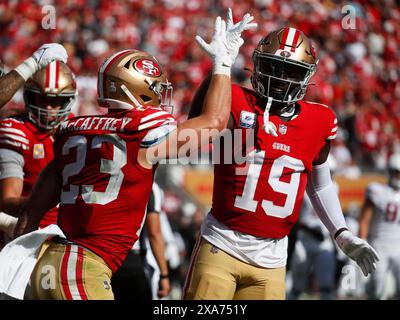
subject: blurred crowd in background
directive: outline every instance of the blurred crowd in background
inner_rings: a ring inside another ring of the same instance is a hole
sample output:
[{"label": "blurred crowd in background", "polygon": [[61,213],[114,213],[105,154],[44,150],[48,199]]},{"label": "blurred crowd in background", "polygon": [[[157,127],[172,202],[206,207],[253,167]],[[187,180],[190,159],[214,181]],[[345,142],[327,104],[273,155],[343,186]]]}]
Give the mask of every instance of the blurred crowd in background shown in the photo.
[{"label": "blurred crowd in background", "polygon": [[[174,86],[174,114],[178,121],[186,119],[193,93],[211,68],[210,61],[195,42],[194,37],[197,33],[209,40],[216,15],[224,16],[227,8],[231,7],[237,19],[247,12],[253,14],[259,26],[257,31],[245,33],[245,42],[234,67],[234,80],[248,87],[252,68],[252,53],[259,40],[271,31],[287,25],[300,29],[313,39],[319,59],[318,69],[305,99],[323,103],[333,108],[338,117],[340,126],[337,139],[333,143],[332,153],[336,161],[339,175],[354,177],[371,170],[385,170],[388,157],[400,149],[400,7],[397,0],[367,0],[351,1],[329,0],[300,0],[296,1],[258,0],[62,0],[25,1],[7,0],[0,2],[0,57],[8,71],[19,64],[44,42],[59,42],[65,46],[69,55],[68,64],[77,76],[79,99],[74,113],[81,115],[105,112],[97,104],[96,81],[98,68],[104,58],[121,49],[136,48],[153,54],[165,67],[169,80]],[[176,268],[178,282],[185,276],[187,260],[193,246],[204,212],[172,190],[165,189],[165,209],[177,236],[183,268]],[[53,5],[56,9],[56,28],[44,30],[41,25],[45,13],[42,9],[44,5]],[[341,10],[349,4],[356,13],[355,29],[344,29],[342,23],[346,13]],[[24,108],[21,94],[16,96],[0,116],[4,117],[12,112]]]}]

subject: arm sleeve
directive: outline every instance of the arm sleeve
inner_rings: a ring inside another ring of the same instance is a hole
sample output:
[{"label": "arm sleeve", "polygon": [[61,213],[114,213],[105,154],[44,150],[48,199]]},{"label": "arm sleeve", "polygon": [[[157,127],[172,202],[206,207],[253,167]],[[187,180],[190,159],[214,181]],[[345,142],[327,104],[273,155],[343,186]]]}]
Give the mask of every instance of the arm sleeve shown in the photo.
[{"label": "arm sleeve", "polygon": [[23,179],[24,175],[23,170],[24,164],[24,160],[23,156],[19,153],[13,150],[2,148],[0,148],[0,180],[7,178],[13,177]]},{"label": "arm sleeve", "polygon": [[316,212],[319,217],[332,236],[340,229],[347,228],[336,189],[331,178],[329,166],[327,162],[313,167],[313,171],[309,173],[307,187],[307,193]]}]

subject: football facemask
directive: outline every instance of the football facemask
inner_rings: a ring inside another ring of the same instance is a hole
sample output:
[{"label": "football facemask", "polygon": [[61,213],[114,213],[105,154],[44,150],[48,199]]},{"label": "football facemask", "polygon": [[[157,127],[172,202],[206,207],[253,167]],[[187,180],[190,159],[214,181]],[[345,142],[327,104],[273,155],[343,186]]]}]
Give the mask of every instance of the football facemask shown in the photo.
[{"label": "football facemask", "polygon": [[302,99],[305,93],[309,80],[313,73],[312,67],[305,65],[281,59],[272,55],[262,54],[256,53],[254,59],[254,65],[253,86],[260,96],[264,98],[272,98],[274,102],[285,103],[292,103]]},{"label": "football facemask", "polygon": [[75,94],[66,94],[63,96],[43,96],[40,92],[30,91],[25,93],[26,101],[30,101],[26,105],[29,111],[29,119],[39,127],[43,129],[50,130],[56,127],[58,124],[67,119],[75,102]]},{"label": "football facemask", "polygon": [[77,92],[76,88],[75,77],[71,70],[64,63],[57,61],[53,61],[44,68],[36,72],[26,84],[24,88],[24,99],[30,121],[40,128],[46,130],[52,130],[68,117],[74,104],[76,103]]}]

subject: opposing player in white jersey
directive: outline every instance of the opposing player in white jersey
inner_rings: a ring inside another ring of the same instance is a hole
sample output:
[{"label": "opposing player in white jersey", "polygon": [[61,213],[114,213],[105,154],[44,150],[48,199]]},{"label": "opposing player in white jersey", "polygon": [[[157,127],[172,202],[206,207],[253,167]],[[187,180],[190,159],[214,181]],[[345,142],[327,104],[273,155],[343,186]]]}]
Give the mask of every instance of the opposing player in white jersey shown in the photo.
[{"label": "opposing player in white jersey", "polygon": [[386,283],[386,278],[390,270],[395,278],[397,298],[400,294],[400,154],[395,154],[390,157],[388,165],[388,184],[373,183],[369,185],[366,192],[365,200],[359,219],[360,225],[359,236],[364,239],[368,238],[376,249],[380,256],[381,260],[367,287],[367,293],[370,299],[385,299]]}]

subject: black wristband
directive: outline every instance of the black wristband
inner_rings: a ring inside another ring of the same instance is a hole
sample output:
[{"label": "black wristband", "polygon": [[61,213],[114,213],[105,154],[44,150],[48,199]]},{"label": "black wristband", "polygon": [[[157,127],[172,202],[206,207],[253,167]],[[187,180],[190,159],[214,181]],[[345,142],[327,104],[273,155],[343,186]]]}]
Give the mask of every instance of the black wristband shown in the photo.
[{"label": "black wristband", "polygon": [[159,278],[161,279],[159,280],[169,278],[169,275],[168,274],[164,275],[160,274]]},{"label": "black wristband", "polygon": [[340,234],[341,233],[344,231],[346,231],[349,229],[345,228],[341,228],[335,233],[334,237],[335,241],[336,239]]}]

